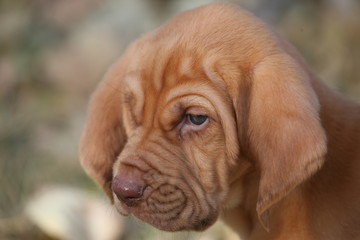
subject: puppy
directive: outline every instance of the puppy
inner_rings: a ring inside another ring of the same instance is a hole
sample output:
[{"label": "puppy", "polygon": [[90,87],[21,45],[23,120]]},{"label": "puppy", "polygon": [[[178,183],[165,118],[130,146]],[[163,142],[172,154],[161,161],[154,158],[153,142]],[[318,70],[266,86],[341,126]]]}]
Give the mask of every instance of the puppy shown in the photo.
[{"label": "puppy", "polygon": [[198,231],[208,228],[220,217],[244,239],[317,239],[360,239],[360,107],[326,86],[317,78],[292,46],[268,30],[256,17],[232,5],[224,4],[213,4],[179,14],[164,25],[134,42],[110,69],[93,94],[80,147],[80,159],[85,170],[105,191],[120,214],[126,215],[130,214],[162,230],[169,231],[193,230]]}]

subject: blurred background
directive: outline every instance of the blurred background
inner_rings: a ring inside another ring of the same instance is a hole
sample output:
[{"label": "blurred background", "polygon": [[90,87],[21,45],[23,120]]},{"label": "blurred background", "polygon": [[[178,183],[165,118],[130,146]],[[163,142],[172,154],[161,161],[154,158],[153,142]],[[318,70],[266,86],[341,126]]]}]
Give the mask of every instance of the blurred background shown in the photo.
[{"label": "blurred background", "polygon": [[[135,220],[121,218],[110,205],[102,193],[84,173],[78,162],[77,149],[80,135],[84,122],[89,96],[110,64],[118,58],[129,43],[142,34],[156,27],[178,12],[215,1],[207,0],[0,0],[0,239],[61,240],[153,240],[170,239],[233,240],[238,239],[222,225],[218,224],[207,232],[199,234],[188,233],[172,234],[162,233]],[[295,45],[322,79],[348,96],[360,101],[360,2],[356,0],[304,0],[300,1],[278,0],[228,0],[251,11]]]}]

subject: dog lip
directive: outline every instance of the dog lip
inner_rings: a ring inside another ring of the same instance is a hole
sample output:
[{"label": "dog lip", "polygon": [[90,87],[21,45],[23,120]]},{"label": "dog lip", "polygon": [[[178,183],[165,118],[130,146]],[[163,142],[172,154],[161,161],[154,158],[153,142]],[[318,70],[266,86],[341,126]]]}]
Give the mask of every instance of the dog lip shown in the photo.
[{"label": "dog lip", "polygon": [[[123,216],[129,216],[131,213],[131,208],[122,203],[121,201],[115,198],[115,200],[114,205],[118,213]],[[115,193],[114,196],[115,197],[116,197]]]},{"label": "dog lip", "polygon": [[130,208],[129,208],[125,206],[119,206],[121,207],[116,207],[117,212],[121,215],[127,217],[125,216],[129,216],[131,213]]},{"label": "dog lip", "polygon": [[213,224],[216,220],[217,219],[213,217],[210,217],[202,219],[195,224],[193,225],[193,229],[191,230],[198,231],[202,231],[206,229],[212,225],[213,225]]}]

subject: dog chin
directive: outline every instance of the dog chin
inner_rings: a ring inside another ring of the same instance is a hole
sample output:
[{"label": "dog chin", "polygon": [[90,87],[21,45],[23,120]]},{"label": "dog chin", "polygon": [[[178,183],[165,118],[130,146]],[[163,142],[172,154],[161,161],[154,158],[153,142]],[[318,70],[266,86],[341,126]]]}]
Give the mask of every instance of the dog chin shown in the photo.
[{"label": "dog chin", "polygon": [[118,213],[124,216],[132,215],[142,221],[147,223],[160,230],[165,231],[171,232],[182,231],[204,231],[215,223],[218,217],[218,211],[214,211],[213,209],[208,213],[201,217],[194,217],[194,212],[199,211],[191,207],[186,205],[180,206],[169,211],[163,212],[157,211],[156,209],[152,209],[144,202],[132,207],[130,207],[117,200],[115,202],[115,206]]},{"label": "dog chin", "polygon": [[176,218],[169,218],[159,215],[158,217],[154,214],[151,215],[145,214],[139,210],[139,211],[135,210],[132,214],[139,219],[147,223],[160,230],[165,231],[171,232],[182,231],[204,231],[216,222],[218,214],[212,214],[206,217],[199,219],[192,219],[181,214]]}]

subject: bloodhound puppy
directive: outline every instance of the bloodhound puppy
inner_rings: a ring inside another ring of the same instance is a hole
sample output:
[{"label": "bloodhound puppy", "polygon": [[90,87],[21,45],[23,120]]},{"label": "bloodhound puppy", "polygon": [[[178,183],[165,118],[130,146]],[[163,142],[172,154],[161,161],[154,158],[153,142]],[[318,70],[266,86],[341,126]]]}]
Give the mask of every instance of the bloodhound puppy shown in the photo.
[{"label": "bloodhound puppy", "polygon": [[164,25],[136,40],[110,69],[93,94],[81,143],[80,152],[81,163],[86,171],[105,191],[119,212],[124,215],[131,214],[161,230],[170,231],[194,230],[200,231],[209,227],[220,217],[244,239],[258,240],[283,239],[317,240],[322,239],[360,239],[360,106],[341,96],[318,79],[293,47],[273,33],[253,15],[235,6],[227,4],[213,4],[179,14]]}]

